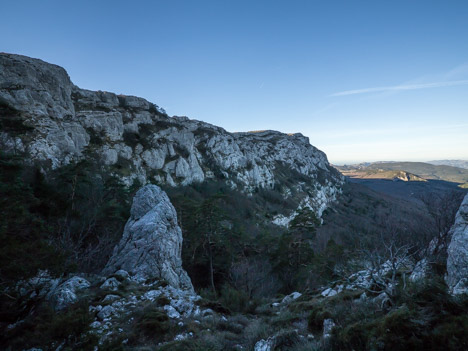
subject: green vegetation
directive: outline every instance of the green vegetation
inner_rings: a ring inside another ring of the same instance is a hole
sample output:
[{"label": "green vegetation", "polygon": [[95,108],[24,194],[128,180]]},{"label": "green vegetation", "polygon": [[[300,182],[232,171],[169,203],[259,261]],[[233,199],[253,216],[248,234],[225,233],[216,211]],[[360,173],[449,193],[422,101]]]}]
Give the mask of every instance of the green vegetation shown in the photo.
[{"label": "green vegetation", "polygon": [[[53,191],[46,186],[40,173],[23,167],[20,158],[0,154],[0,207],[2,215],[2,221],[0,227],[0,239],[2,243],[0,247],[0,277],[2,285],[9,285],[17,280],[34,276],[39,269],[48,269],[58,273],[63,265],[65,258],[49,243],[49,239],[54,233],[47,220],[48,215],[55,215],[61,204],[54,201],[49,202],[42,198],[41,194],[53,198]],[[33,255],[35,260],[24,259]]]},{"label": "green vegetation", "polygon": [[[395,240],[398,244],[412,247],[415,255],[438,233],[436,223],[442,223],[437,213],[430,212],[423,203],[419,205],[377,193],[357,184],[346,184],[339,201],[332,210],[325,211],[322,226],[312,211],[305,209],[299,212],[286,229],[271,225],[271,214],[285,206],[292,206],[278,192],[262,190],[250,197],[228,187],[222,183],[211,182],[184,187],[166,189],[177,211],[184,238],[183,249],[183,262],[197,290],[205,297],[223,305],[230,312],[252,313],[264,298],[271,298],[279,294],[288,294],[295,290],[312,291],[342,277],[343,272],[351,272],[360,269],[353,263],[364,260],[362,250],[377,252],[385,257],[384,241]],[[459,197],[453,207],[458,207]]]},{"label": "green vegetation", "polygon": [[466,350],[468,346],[468,336],[466,332],[468,328],[468,299],[464,298],[456,298],[449,295],[442,279],[437,277],[435,279],[412,285],[405,290],[401,290],[394,306],[388,311],[380,309],[376,306],[371,306],[367,303],[354,303],[351,309],[342,308],[338,305],[333,306],[331,316],[343,327],[334,329],[331,345],[331,350]]},{"label": "green vegetation", "polygon": [[170,323],[169,318],[166,313],[155,309],[150,305],[138,315],[137,314],[135,324],[133,327],[134,334],[132,336],[130,342],[133,343],[141,343],[141,338],[152,338],[157,337],[161,338],[163,336],[169,331],[171,326]]},{"label": "green vegetation", "polygon": [[[185,319],[183,327],[168,318],[161,308],[171,302],[163,294],[155,301],[135,310],[122,322],[123,330],[118,338],[101,346],[103,350],[136,349],[142,345],[163,350],[226,350],[240,344],[251,350],[257,341],[276,335],[275,348],[285,350],[369,350],[440,349],[444,347],[455,350],[467,349],[468,301],[449,296],[441,277],[444,273],[444,265],[439,265],[431,281],[420,284],[408,284],[391,293],[387,303],[372,299],[379,294],[366,291],[367,299],[359,298],[365,290],[347,291],[326,299],[319,296],[323,287],[343,279],[377,257],[381,261],[386,259],[388,243],[408,248],[408,254],[415,259],[436,234],[447,230],[453,220],[453,208],[458,207],[459,198],[428,197],[417,204],[377,193],[357,184],[346,184],[338,202],[322,215],[323,222],[307,207],[298,211],[287,229],[272,225],[274,214],[297,210],[297,193],[288,198],[281,195],[282,187],[279,183],[273,189],[259,189],[250,197],[218,180],[183,187],[165,188],[177,211],[184,238],[182,254],[183,263],[197,291],[203,297],[197,304],[223,315],[206,316],[197,323]],[[20,157],[0,154],[0,208],[4,215],[0,227],[0,284],[0,315],[3,328],[22,319],[22,324],[12,329],[0,338],[0,347],[18,349],[41,345],[52,348],[63,342],[70,349],[92,349],[97,342],[88,329],[93,317],[85,305],[77,304],[61,313],[53,314],[49,306],[40,299],[25,299],[13,288],[19,279],[28,279],[42,269],[57,277],[75,271],[94,273],[100,271],[120,237],[129,215],[130,202],[138,184],[129,189],[94,164],[79,162],[51,172],[45,180],[38,166],[25,164]],[[126,296],[146,293],[145,286],[123,281],[117,291],[103,291],[93,286],[87,293],[88,302],[98,305],[107,294]],[[278,164],[277,170],[282,183],[291,185],[302,178],[284,164]],[[272,311],[271,303],[294,291],[301,291],[304,296],[287,306]],[[321,342],[324,321],[330,317],[337,325],[328,342]],[[181,332],[193,332],[195,337],[189,341],[170,341]],[[406,273],[398,270],[393,280],[402,282]],[[304,339],[310,332],[316,339]],[[128,165],[122,163],[121,168],[128,171]],[[155,346],[160,342],[170,342],[161,346]]]},{"label": "green vegetation", "polygon": [[[314,213],[305,207],[293,220],[289,230],[271,224],[272,214],[286,207],[294,208],[294,203],[271,190],[259,190],[252,198],[221,183],[212,182],[184,187],[166,189],[177,211],[184,238],[182,255],[184,266],[190,276],[195,287],[202,290],[204,295],[211,299],[219,299],[231,311],[250,311],[260,298],[275,296],[278,292],[289,293],[303,286],[305,276],[317,269],[326,269],[319,262],[325,261],[325,256],[314,248],[315,233],[320,224]],[[317,278],[314,287],[326,281]]]},{"label": "green vegetation", "polygon": [[[34,277],[40,270],[48,270],[52,276],[57,277],[72,272],[99,272],[107,261],[116,242],[120,239],[123,227],[128,218],[132,189],[126,189],[114,178],[84,162],[68,166],[51,173],[46,181],[38,167],[26,165],[20,157],[0,154],[0,212],[2,216],[0,228],[0,309],[2,327],[26,317],[30,324],[30,333],[39,334],[52,339],[62,337],[59,330],[68,327],[60,318],[81,321],[81,317],[69,315],[70,311],[53,318],[46,306],[42,309],[41,299],[26,299],[14,289],[17,281]],[[67,329],[63,333],[74,332],[80,334],[79,328],[69,321],[68,326],[75,328],[71,332]],[[49,327],[52,333],[46,333],[39,328]],[[1,338],[0,345],[4,345],[6,341]],[[9,335],[6,340],[16,337]],[[29,334],[24,331],[26,340]]]},{"label": "green vegetation", "polygon": [[90,324],[94,318],[88,311],[88,304],[77,304],[72,306],[63,312],[58,313],[48,306],[42,303],[38,309],[24,319],[18,327],[6,331],[0,340],[0,346],[4,349],[18,350],[40,345],[46,345],[52,348],[58,346],[57,342],[63,343],[67,350],[79,345],[81,350],[90,350],[97,342],[97,336],[88,333]]},{"label": "green vegetation", "polygon": [[20,113],[9,106],[0,103],[0,130],[8,133],[14,136],[27,133],[27,132],[31,132],[34,128],[24,123],[25,121],[24,117],[22,117]]}]

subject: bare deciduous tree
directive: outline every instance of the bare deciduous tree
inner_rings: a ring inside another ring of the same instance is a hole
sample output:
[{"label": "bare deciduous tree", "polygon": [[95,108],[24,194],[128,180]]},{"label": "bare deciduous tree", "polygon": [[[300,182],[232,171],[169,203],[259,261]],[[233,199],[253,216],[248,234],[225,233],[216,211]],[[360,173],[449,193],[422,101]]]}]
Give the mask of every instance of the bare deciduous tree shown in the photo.
[{"label": "bare deciduous tree", "polygon": [[243,260],[233,263],[230,270],[230,281],[236,289],[244,291],[248,294],[249,298],[269,296],[277,292],[280,286],[279,282],[273,274],[271,265],[267,259],[257,258],[244,258]]},{"label": "bare deciduous tree", "polygon": [[425,205],[432,220],[432,224],[436,230],[436,236],[431,239],[425,248],[424,257],[430,257],[432,261],[444,260],[445,252],[450,240],[449,233],[450,229],[454,222],[455,216],[457,212],[464,195],[461,191],[451,191],[443,194],[433,192],[421,195],[419,198]]}]

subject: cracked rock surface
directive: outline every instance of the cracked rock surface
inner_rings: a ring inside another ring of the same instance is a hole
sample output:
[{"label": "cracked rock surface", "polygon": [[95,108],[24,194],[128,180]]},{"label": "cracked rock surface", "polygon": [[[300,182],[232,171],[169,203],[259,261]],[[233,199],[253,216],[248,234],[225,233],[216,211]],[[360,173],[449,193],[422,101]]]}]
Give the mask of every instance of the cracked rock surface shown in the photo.
[{"label": "cracked rock surface", "polygon": [[448,255],[447,260],[447,275],[446,280],[449,287],[453,294],[459,294],[468,293],[468,195],[466,195],[455,217],[455,222],[450,231],[451,240],[447,251]]},{"label": "cracked rock surface", "polygon": [[[143,282],[148,279],[164,280],[173,287],[193,291],[193,287],[189,277],[182,267],[181,251],[182,247],[182,232],[177,222],[177,214],[166,193],[155,185],[146,185],[137,192],[133,200],[130,218],[126,224],[122,238],[113,253],[103,272],[108,275],[120,270],[126,271],[131,275],[132,279]],[[114,278],[110,278],[103,285],[118,288],[118,281]]]},{"label": "cracked rock surface", "polygon": [[[0,53],[0,111],[7,126],[0,133],[0,147],[5,151],[25,153],[31,162],[39,163],[45,172],[84,159],[94,162],[116,176],[129,186],[137,179],[141,184],[154,183],[172,186],[187,185],[212,179],[224,182],[247,193],[251,193],[260,188],[280,187],[285,197],[295,194],[298,206],[311,208],[320,216],[322,212],[335,197],[344,179],[328,162],[325,154],[310,144],[308,138],[299,133],[287,134],[269,130],[256,132],[232,133],[213,125],[184,117],[169,117],[163,109],[141,98],[100,91],[84,90],[74,85],[64,68],[39,60],[19,55]],[[289,225],[290,212],[275,221],[279,225]]]}]

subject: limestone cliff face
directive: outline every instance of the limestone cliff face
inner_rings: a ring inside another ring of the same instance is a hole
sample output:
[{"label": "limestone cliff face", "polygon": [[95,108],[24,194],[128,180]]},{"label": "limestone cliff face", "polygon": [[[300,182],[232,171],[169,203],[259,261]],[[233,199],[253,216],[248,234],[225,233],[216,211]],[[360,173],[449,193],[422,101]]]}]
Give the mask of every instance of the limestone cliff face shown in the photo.
[{"label": "limestone cliff face", "polygon": [[466,195],[456,215],[455,222],[450,231],[451,239],[447,252],[448,253],[447,264],[447,274],[446,281],[452,293],[457,294],[468,293],[468,195]]},{"label": "limestone cliff face", "polygon": [[[25,153],[30,160],[40,164],[44,170],[57,168],[75,161],[86,158],[97,162],[130,185],[137,179],[143,184],[151,182],[173,186],[186,185],[215,178],[250,194],[258,188],[277,188],[287,197],[294,193],[298,198],[298,202],[315,210],[319,215],[334,198],[343,180],[342,176],[330,166],[324,153],[312,146],[307,138],[300,134],[285,134],[274,131],[267,131],[243,133],[230,133],[219,127],[184,117],[169,117],[163,109],[141,98],[81,89],[74,85],[63,68],[39,60],[12,54],[0,54],[0,114],[1,118],[0,147],[10,152]],[[287,215],[277,220],[280,225],[288,222]]]}]

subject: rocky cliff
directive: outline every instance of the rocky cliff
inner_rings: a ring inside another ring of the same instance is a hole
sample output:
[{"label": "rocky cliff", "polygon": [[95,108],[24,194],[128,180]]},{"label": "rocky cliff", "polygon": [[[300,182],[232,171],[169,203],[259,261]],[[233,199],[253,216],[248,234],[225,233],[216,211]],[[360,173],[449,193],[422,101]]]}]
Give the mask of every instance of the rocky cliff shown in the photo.
[{"label": "rocky cliff", "polygon": [[[184,117],[169,117],[163,109],[141,98],[114,94],[108,92],[83,90],[74,85],[63,68],[39,60],[17,55],[1,53],[0,58],[0,113],[1,119],[0,148],[9,152],[24,153],[32,161],[40,164],[44,170],[57,168],[82,159],[92,160],[120,178],[128,185],[137,180],[144,184],[151,182],[173,186],[186,185],[211,179],[222,181],[244,192],[251,193],[260,188],[277,188],[287,197],[294,193],[299,207],[309,206],[319,215],[333,199],[343,180],[342,176],[329,165],[325,154],[310,144],[308,138],[300,134],[285,134],[274,131],[265,131],[241,133],[230,133],[219,127]],[[289,213],[275,222],[287,225]]]},{"label": "rocky cliff", "polygon": [[447,283],[452,293],[457,294],[468,293],[468,195],[466,195],[456,215],[455,222],[450,231],[451,240],[447,251],[448,255],[447,260]]}]

